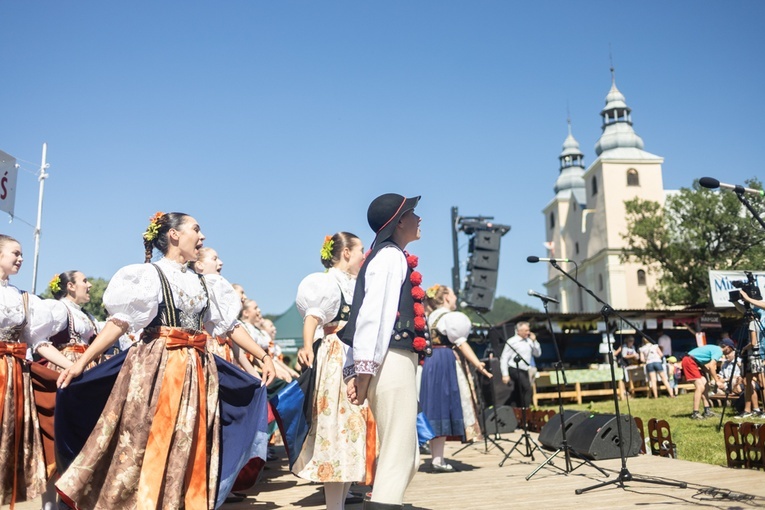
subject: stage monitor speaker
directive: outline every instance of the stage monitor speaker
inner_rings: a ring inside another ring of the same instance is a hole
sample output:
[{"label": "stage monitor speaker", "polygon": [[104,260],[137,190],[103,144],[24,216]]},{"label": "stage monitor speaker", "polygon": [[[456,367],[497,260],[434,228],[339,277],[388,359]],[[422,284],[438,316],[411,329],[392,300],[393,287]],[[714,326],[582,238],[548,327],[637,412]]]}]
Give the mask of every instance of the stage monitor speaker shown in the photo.
[{"label": "stage monitor speaker", "polygon": [[484,414],[486,426],[486,434],[494,434],[509,433],[514,431],[518,425],[516,416],[512,407],[503,405],[496,408],[496,414],[494,408],[488,408],[484,410]]},{"label": "stage monitor speaker", "polygon": [[[510,387],[502,382],[502,376],[500,368],[499,357],[493,357],[490,362],[489,358],[482,358],[481,361],[485,363],[488,371],[489,369],[493,376],[491,379],[479,375],[479,380],[481,384],[480,390],[486,407],[494,405],[500,406],[508,404],[512,392]],[[494,400],[493,395],[496,395],[496,403]],[[493,392],[491,386],[493,385],[494,387]]]},{"label": "stage monitor speaker", "polygon": [[[620,458],[619,438],[616,418],[615,414],[592,414],[566,432],[569,445],[575,452],[586,458],[597,460]],[[634,420],[630,415],[621,415],[622,429],[626,457],[638,456],[641,444],[641,437]]]},{"label": "stage monitor speaker", "polygon": [[[562,434],[560,416],[557,414],[550,418],[540,431],[538,440],[541,445],[551,450],[555,450],[561,447],[563,438]],[[590,413],[586,411],[564,410],[564,423],[567,439],[570,443],[571,433],[571,429],[589,417]]]}]

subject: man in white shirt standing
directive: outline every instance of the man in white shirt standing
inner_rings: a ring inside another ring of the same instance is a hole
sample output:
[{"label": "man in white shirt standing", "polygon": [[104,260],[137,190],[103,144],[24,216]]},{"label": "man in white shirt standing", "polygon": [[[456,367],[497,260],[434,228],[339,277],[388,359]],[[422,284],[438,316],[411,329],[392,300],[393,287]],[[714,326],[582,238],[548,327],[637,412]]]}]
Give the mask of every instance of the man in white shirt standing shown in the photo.
[{"label": "man in white shirt standing", "polygon": [[[514,386],[511,398],[511,402],[518,407],[530,407],[532,398],[532,389],[528,370],[532,362],[532,357],[539,357],[541,353],[541,347],[535,336],[531,331],[529,322],[519,322],[516,326],[516,335],[510,338],[506,342],[500,358],[500,365],[503,383],[508,384],[511,380]],[[516,356],[520,357],[516,363]]]},{"label": "man in white shirt standing", "polygon": [[385,194],[375,199],[367,210],[368,222],[376,236],[358,276],[349,321],[343,331],[343,341],[352,345],[343,372],[348,384],[348,397],[353,404],[361,405],[367,398],[376,422],[380,446],[371,501],[364,501],[364,510],[401,509],[404,494],[418,467],[416,369],[420,355],[426,355],[430,347],[415,325],[424,321],[424,310],[419,316],[414,303],[418,300],[414,287],[422,292],[413,274],[417,259],[404,252],[406,245],[420,238],[419,218],[413,211],[420,197],[408,198],[395,194]]}]

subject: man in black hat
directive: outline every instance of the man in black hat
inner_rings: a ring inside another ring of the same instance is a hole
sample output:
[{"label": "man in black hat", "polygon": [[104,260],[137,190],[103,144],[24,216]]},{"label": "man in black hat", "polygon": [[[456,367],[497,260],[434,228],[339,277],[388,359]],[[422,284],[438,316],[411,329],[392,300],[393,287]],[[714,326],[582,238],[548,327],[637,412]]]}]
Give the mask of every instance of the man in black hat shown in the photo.
[{"label": "man in black hat", "polygon": [[344,372],[346,379],[351,378],[348,384],[348,397],[353,404],[361,405],[368,398],[377,425],[380,449],[371,501],[364,502],[364,510],[401,508],[405,491],[417,469],[419,460],[416,429],[417,399],[415,372],[424,339],[416,338],[414,324],[415,313],[411,277],[413,267],[416,263],[413,258],[407,259],[404,249],[409,243],[420,238],[419,218],[413,211],[420,197],[408,198],[395,194],[386,194],[374,199],[367,212],[369,225],[377,235],[358,276],[350,317],[343,334],[343,340],[352,346]]}]

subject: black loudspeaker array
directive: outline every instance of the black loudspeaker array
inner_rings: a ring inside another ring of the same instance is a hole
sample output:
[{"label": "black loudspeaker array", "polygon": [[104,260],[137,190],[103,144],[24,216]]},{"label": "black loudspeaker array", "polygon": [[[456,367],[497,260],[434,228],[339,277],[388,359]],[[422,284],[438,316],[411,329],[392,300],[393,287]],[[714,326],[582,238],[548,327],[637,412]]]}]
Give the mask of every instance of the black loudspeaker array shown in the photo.
[{"label": "black loudspeaker array", "polygon": [[497,231],[475,231],[469,242],[469,256],[463,298],[471,307],[484,311],[488,311],[492,308],[497,282],[500,244],[502,233]]}]

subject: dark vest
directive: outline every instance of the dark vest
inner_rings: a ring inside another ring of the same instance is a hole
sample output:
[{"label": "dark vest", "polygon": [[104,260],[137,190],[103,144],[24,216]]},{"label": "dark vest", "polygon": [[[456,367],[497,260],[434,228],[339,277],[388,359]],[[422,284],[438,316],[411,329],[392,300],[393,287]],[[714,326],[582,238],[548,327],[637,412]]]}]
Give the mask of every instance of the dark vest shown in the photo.
[{"label": "dark vest", "polygon": [[[413,346],[413,340],[415,336],[414,319],[414,300],[412,296],[412,284],[410,278],[413,269],[408,266],[406,277],[400,290],[398,312],[393,332],[390,339],[389,348],[401,349],[410,351],[414,351]],[[365,296],[365,275],[367,267],[382,248],[392,246],[402,251],[393,241],[385,241],[375,246],[366,259],[357,277],[350,317],[348,324],[344,328],[342,339],[345,344],[352,346],[355,333],[357,317]]]}]

